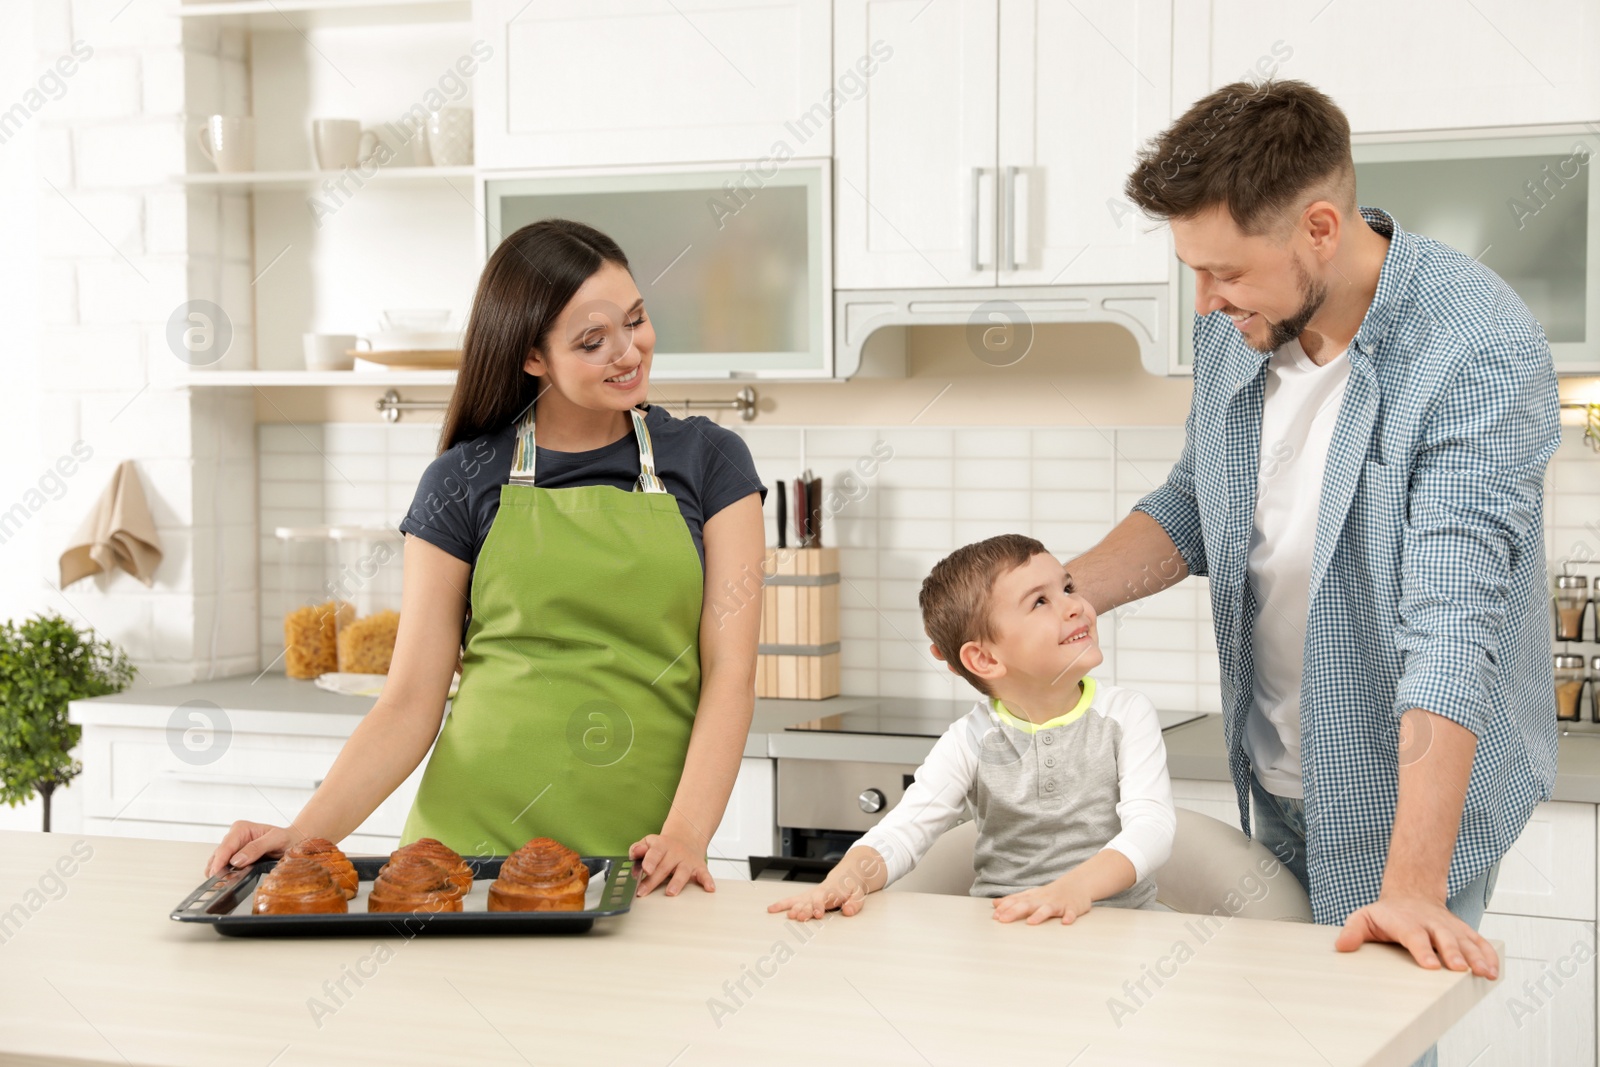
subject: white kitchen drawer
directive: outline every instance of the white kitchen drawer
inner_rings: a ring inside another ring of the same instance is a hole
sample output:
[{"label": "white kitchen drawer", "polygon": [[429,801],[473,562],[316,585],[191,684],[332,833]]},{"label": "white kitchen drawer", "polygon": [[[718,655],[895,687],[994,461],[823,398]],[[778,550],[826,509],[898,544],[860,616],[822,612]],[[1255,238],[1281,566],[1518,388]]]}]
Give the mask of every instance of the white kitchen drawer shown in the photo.
[{"label": "white kitchen drawer", "polygon": [[[86,817],[81,832],[87,835],[220,843],[227,827],[187,823],[176,823],[121,819],[107,819]],[[387,855],[399,846],[399,836],[356,833],[348,836],[339,844],[341,849],[349,855]],[[200,880],[197,872],[196,885]]]},{"label": "white kitchen drawer", "polygon": [[[343,738],[241,733],[233,734],[219,756],[210,763],[190,763],[169,745],[167,730],[91,725],[84,730],[84,815],[93,820],[224,828],[237,819],[286,825],[299,813],[331,766],[344,743]],[[413,774],[381,804],[355,832],[378,839],[399,838],[426,763],[426,757]]]},{"label": "white kitchen drawer", "polygon": [[742,758],[739,772],[722,821],[708,845],[709,867],[714,877],[741,880],[749,880],[748,856],[771,856],[776,853],[775,777],[773,760],[768,758]]},{"label": "white kitchen drawer", "polygon": [[1505,915],[1485,914],[1480,933],[1504,944],[1499,978],[1485,997],[1439,1040],[1439,1067],[1591,1067],[1596,1061],[1596,967],[1594,959],[1595,929],[1594,923]]},{"label": "white kitchen drawer", "polygon": [[1521,835],[1502,859],[1488,910],[1503,914],[1586,920],[1596,919],[1596,806],[1585,803],[1552,802],[1538,805]]}]

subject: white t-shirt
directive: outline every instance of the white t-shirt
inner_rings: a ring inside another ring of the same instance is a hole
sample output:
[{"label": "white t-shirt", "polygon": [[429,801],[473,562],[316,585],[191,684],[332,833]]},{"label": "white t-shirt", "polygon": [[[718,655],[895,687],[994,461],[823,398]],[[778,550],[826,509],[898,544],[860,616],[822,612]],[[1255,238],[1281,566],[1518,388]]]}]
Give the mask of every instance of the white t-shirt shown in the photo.
[{"label": "white t-shirt", "polygon": [[1256,604],[1253,632],[1254,674],[1253,701],[1244,732],[1244,744],[1259,782],[1273,794],[1302,799],[1300,748],[1300,699],[1311,567],[1327,455],[1349,377],[1350,363],[1344,350],[1321,367],[1312,362],[1296,339],[1279,348],[1269,359],[1265,389],[1256,505],[1248,552],[1248,577]]}]

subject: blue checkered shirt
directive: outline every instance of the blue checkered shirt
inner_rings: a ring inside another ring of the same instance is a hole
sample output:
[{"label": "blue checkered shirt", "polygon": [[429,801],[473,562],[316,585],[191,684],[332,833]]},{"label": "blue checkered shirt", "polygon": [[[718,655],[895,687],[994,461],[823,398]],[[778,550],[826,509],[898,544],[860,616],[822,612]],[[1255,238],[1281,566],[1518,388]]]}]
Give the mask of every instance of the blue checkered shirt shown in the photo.
[{"label": "blue checkered shirt", "polygon": [[[1556,768],[1557,740],[1542,509],[1544,471],[1559,442],[1558,388],[1544,331],[1515,293],[1492,271],[1442,243],[1401,230],[1385,212],[1362,208],[1367,224],[1391,238],[1374,298],[1349,349],[1350,375],[1327,458],[1313,553],[1300,712],[1309,889],[1316,923],[1339,924],[1379,893],[1397,800],[1401,715],[1422,708],[1469,728],[1478,740],[1446,892],[1452,896],[1509,849],[1537,803],[1550,797]],[[1193,397],[1184,450],[1165,484],[1137,503],[1171,536],[1192,574],[1209,576],[1220,671],[1226,742],[1242,825],[1248,833],[1250,765],[1241,739],[1253,696],[1252,627],[1256,607],[1247,574],[1247,550],[1254,516],[1267,355],[1249,347],[1224,313],[1195,319]]]}]

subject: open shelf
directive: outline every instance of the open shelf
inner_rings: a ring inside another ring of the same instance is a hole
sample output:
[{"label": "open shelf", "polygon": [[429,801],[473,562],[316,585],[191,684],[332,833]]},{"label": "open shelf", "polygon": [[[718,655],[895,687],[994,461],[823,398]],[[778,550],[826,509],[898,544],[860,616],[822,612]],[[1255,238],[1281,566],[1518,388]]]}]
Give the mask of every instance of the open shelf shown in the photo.
[{"label": "open shelf", "polygon": [[267,31],[278,30],[302,30],[322,27],[420,23],[467,22],[471,20],[471,0],[225,0],[212,3],[191,2],[178,4],[171,11],[180,18],[204,19],[232,28]]},{"label": "open shelf", "polygon": [[[339,178],[345,170],[299,170],[228,173],[196,173],[177,176],[174,180],[186,186],[243,190],[269,189],[318,188],[326,181]],[[350,168],[352,178],[362,183],[375,182],[384,186],[418,185],[453,178],[471,178],[476,174],[473,165],[460,166],[396,167],[380,167],[368,176]]]},{"label": "open shelf", "polygon": [[380,388],[403,386],[454,386],[457,372],[452,370],[414,370],[382,372],[283,370],[192,372],[184,381],[189,387],[353,387]]}]

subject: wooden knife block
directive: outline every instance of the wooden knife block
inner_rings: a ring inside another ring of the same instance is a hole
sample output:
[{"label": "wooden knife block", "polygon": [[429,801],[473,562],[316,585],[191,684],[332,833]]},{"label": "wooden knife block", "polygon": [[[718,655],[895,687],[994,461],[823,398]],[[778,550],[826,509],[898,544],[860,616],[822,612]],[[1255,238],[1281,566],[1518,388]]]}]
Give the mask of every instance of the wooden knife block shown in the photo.
[{"label": "wooden knife block", "polygon": [[822,699],[840,694],[839,648],[839,578],[837,548],[769,548],[763,569],[762,612],[756,675],[756,696],[765,698]]}]

